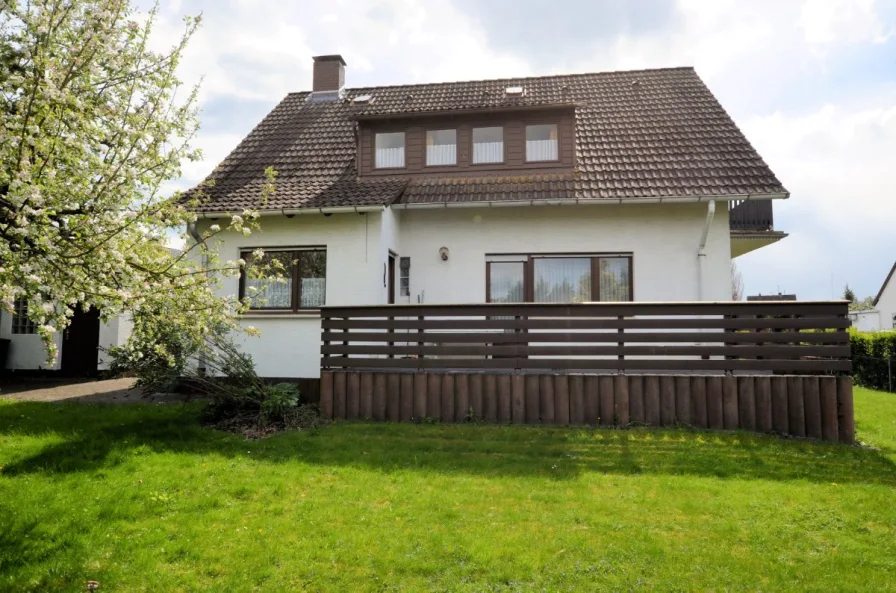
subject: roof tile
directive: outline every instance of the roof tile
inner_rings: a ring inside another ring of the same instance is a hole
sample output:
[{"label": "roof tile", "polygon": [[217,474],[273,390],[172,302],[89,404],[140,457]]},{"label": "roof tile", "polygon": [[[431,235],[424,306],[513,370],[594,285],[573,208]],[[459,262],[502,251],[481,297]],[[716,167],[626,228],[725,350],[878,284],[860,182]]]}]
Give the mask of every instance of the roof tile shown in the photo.
[{"label": "roof tile", "polygon": [[[330,102],[311,102],[307,92],[289,94],[237,147],[211,175],[215,185],[205,190],[208,196],[199,209],[206,211],[230,211],[257,206],[267,166],[278,172],[275,192],[262,209],[287,209],[453,201],[635,198],[650,196],[710,196],[782,193],[785,189],[691,67],[494,80],[348,89],[343,99]],[[484,178],[380,177],[359,179],[356,167],[355,118],[363,117],[558,105],[576,105],[576,172],[562,175],[530,175]],[[524,96],[512,99],[503,94],[507,86],[523,86]],[[358,95],[372,95],[370,103],[354,104],[351,100]]]}]

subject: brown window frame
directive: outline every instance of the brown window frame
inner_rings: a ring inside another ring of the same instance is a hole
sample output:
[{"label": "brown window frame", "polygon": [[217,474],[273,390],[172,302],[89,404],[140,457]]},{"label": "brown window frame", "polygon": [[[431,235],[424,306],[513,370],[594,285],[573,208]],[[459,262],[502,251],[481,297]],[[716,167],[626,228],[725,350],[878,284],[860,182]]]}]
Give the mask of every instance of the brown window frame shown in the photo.
[{"label": "brown window frame", "polygon": [[[423,165],[425,169],[434,169],[457,168],[459,165],[459,139],[460,135],[457,127],[432,127],[430,128],[424,128],[423,133],[423,156],[422,154]],[[454,163],[444,164],[430,164],[428,161],[428,136],[430,132],[441,132],[444,131],[453,131],[455,135],[455,141],[454,145],[455,153]],[[406,149],[406,162],[407,160],[407,147]]]},{"label": "brown window frame", "polygon": [[[501,165],[506,165],[507,159],[506,125],[470,125],[470,132],[469,162],[471,167],[483,167]],[[480,162],[478,163],[474,161],[474,151],[475,147],[474,134],[475,129],[487,129],[490,128],[500,128],[502,132],[502,159],[498,161]]]},{"label": "brown window frame", "polygon": [[[291,253],[289,270],[293,285],[290,296],[290,307],[250,307],[249,311],[254,314],[261,313],[275,314],[309,312],[319,311],[319,306],[311,307],[301,307],[301,301],[302,279],[300,275],[302,254],[323,252],[324,256],[325,283],[324,292],[324,302],[326,303],[327,292],[326,288],[327,250],[326,246],[309,246],[307,247],[263,247],[265,254],[274,253]],[[241,269],[238,292],[240,301],[246,297],[246,268],[256,248],[242,248],[239,255],[246,263]]]},{"label": "brown window frame", "polygon": [[536,259],[577,258],[591,258],[591,280],[592,302],[600,302],[600,273],[599,268],[601,259],[628,259],[629,283],[629,302],[633,302],[635,298],[634,291],[634,256],[630,253],[544,253],[542,254],[490,254],[485,257],[520,256],[520,260],[506,260],[486,261],[486,303],[492,302],[491,293],[491,263],[506,263],[510,261],[517,261],[523,264],[523,298],[525,303],[535,303],[534,296],[534,263]]},{"label": "brown window frame", "polygon": [[[523,124],[523,164],[558,163],[562,161],[561,153],[562,147],[561,126],[559,121],[549,121],[542,120],[538,121],[528,121]],[[551,125],[556,128],[557,136],[557,158],[548,160],[530,160],[528,157],[527,142],[527,127],[542,126],[545,125]]]},{"label": "brown window frame", "polygon": [[[372,130],[372,138],[371,171],[396,171],[407,170],[409,157],[408,140],[408,130],[405,128],[385,128],[387,129]],[[376,159],[376,138],[378,134],[396,134],[398,133],[402,134],[404,138],[404,157],[402,166],[398,167],[378,167]]]}]

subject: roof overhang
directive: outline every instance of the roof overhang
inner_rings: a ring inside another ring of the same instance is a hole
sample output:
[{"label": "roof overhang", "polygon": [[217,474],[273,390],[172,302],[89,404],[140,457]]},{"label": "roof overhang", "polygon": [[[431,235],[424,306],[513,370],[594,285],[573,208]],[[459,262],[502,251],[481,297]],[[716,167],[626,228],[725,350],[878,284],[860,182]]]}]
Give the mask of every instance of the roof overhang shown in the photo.
[{"label": "roof overhang", "polygon": [[[475,208],[536,206],[595,205],[675,204],[690,203],[706,203],[712,201],[745,201],[785,199],[789,198],[789,192],[768,194],[737,194],[710,196],[666,196],[607,198],[536,199],[510,200],[486,200],[447,202],[392,203],[390,207],[396,209]],[[283,208],[257,210],[261,216],[348,213],[358,213],[384,211],[386,204],[336,207]],[[242,214],[242,210],[237,211],[218,211],[196,212],[199,218],[219,218]],[[787,234],[770,232],[768,234],[783,238]]]},{"label": "roof overhang", "polygon": [[755,250],[775,243],[788,236],[788,234],[780,231],[749,231],[731,230],[730,234],[731,246],[731,257],[735,258]]},{"label": "roof overhang", "polygon": [[400,209],[484,207],[539,206],[585,205],[669,204],[678,203],[704,203],[712,201],[736,201],[786,199],[790,196],[788,192],[773,194],[749,194],[706,196],[667,196],[645,197],[605,198],[573,198],[569,199],[487,200],[444,202],[396,203],[391,208]]},{"label": "roof overhang", "polygon": [[[273,216],[277,215],[290,217],[296,215],[353,213],[360,214],[371,212],[380,212],[385,210],[386,205],[369,205],[367,206],[354,206],[319,208],[295,208],[291,209],[287,208],[262,210],[258,210],[259,216]],[[242,215],[242,211],[211,211],[207,212],[196,212],[198,218],[214,219],[230,217],[236,215]]]}]

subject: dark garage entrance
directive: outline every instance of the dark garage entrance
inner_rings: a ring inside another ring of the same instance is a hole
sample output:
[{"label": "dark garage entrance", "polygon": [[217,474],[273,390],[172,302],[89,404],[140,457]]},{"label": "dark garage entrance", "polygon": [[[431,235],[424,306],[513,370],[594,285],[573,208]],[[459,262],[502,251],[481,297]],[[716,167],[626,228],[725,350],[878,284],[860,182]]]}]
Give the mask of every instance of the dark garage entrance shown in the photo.
[{"label": "dark garage entrance", "polygon": [[61,373],[67,376],[78,377],[92,377],[97,375],[98,367],[98,357],[100,318],[98,309],[92,307],[87,313],[77,306],[70,325],[64,332],[61,357]]}]

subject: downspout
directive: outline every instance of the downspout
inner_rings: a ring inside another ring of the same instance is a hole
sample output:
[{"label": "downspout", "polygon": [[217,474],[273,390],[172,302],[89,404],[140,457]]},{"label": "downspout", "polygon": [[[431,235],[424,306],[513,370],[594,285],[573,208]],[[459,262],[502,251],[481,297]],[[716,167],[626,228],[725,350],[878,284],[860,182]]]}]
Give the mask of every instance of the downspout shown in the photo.
[{"label": "downspout", "polygon": [[[202,243],[202,238],[197,229],[197,224],[195,221],[187,224],[187,230],[189,235],[197,245]],[[205,357],[204,355],[200,354],[197,364],[197,370],[202,377],[206,374],[207,367]],[[208,255],[203,253],[201,264],[202,268],[206,271],[206,276],[209,276],[208,266],[209,262]]]},{"label": "downspout", "polygon": [[698,267],[698,300],[706,300],[704,282],[704,271],[706,254],[705,249],[709,231],[715,214],[715,200],[710,200],[708,203],[707,213],[697,253]]}]

